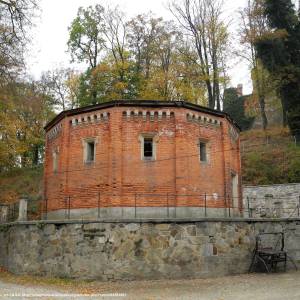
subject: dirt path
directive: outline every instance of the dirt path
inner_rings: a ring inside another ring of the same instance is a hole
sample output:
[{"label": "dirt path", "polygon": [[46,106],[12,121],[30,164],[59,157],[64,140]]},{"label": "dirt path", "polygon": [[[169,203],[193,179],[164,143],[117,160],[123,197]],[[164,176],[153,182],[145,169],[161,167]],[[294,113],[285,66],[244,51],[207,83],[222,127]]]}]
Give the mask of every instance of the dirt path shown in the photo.
[{"label": "dirt path", "polygon": [[[28,299],[51,299],[51,296],[47,297],[47,294],[52,294],[63,295],[63,293],[56,290],[52,288],[49,289],[47,288],[38,287],[34,286],[30,287],[18,284],[7,283],[5,282],[0,281],[0,299],[7,299],[22,300],[27,298]],[[41,296],[44,295],[43,297]]]},{"label": "dirt path", "polygon": [[[76,284],[76,282],[69,284],[67,289],[51,284],[34,285],[28,284],[14,284],[5,280],[0,278],[0,300],[5,299],[13,299],[17,300],[30,299],[133,299],[144,300],[157,299],[172,300],[176,299],[203,300],[300,300],[300,272],[291,272],[293,273],[271,274],[273,275],[259,274],[243,275],[209,279],[181,280],[168,280],[150,281],[109,283],[93,282]],[[111,293],[123,293],[127,296],[110,296],[102,297],[101,294],[108,294]],[[89,297],[77,296],[82,293],[89,293]],[[13,294],[19,294],[19,297],[14,297]],[[94,296],[90,293],[99,294]]]}]

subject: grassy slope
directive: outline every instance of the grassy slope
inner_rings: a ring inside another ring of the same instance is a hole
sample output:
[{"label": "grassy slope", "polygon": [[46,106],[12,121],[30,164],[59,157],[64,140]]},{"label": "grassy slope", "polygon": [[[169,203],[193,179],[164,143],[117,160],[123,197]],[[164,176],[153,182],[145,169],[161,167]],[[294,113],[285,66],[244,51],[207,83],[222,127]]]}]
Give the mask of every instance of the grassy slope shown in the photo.
[{"label": "grassy slope", "polygon": [[241,138],[242,169],[243,171],[243,183],[255,185],[262,184],[270,184],[289,183],[300,182],[300,147],[296,147],[294,142],[287,129],[274,128],[265,132],[261,130],[253,130],[242,133]]},{"label": "grassy slope", "polygon": [[0,198],[0,203],[10,203],[14,202],[19,198],[25,194],[29,199],[36,200],[40,200],[42,193],[42,184],[43,170],[41,166],[37,168],[31,169],[23,168],[25,169],[16,169],[6,173],[0,175],[0,185],[1,189]]}]

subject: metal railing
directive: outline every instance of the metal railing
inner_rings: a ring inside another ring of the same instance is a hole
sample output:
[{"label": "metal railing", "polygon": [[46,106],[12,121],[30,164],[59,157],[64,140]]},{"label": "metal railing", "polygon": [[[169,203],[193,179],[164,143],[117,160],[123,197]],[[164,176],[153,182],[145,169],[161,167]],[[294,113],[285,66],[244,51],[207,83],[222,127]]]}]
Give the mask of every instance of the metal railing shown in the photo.
[{"label": "metal railing", "polygon": [[[6,204],[0,204],[0,223],[14,222],[19,220],[20,218],[20,200],[16,201],[17,202]],[[26,199],[26,216],[23,218],[26,220],[40,220],[42,219],[43,211],[43,201],[39,200],[36,200]]]},{"label": "metal railing", "polygon": [[[234,218],[238,217],[245,218],[293,218],[300,217],[300,196],[296,197],[285,198],[286,202],[294,201],[295,205],[288,207],[279,207],[275,204],[261,207],[254,206],[248,198],[244,206],[245,201],[241,201],[239,197],[222,196],[214,194],[183,194],[161,193],[135,193],[118,195],[96,192],[98,193],[88,193],[84,196],[89,199],[88,205],[82,205],[82,201],[78,195],[71,195],[64,197],[60,210],[64,212],[59,216],[65,219],[83,218],[126,218],[130,219],[167,218],[211,218],[215,217]],[[53,210],[45,198],[43,216],[45,219],[53,217]],[[84,212],[84,209],[89,209],[91,214]]]},{"label": "metal railing", "polygon": [[[114,195],[106,193],[84,191],[84,195],[86,202],[81,199],[82,195],[77,194],[64,197],[59,201],[49,203],[48,199],[40,200],[27,200],[27,213],[26,220],[75,219],[136,219],[163,218],[167,219],[192,218],[212,218],[216,217],[229,218],[300,218],[300,196],[273,198],[273,204],[261,205],[259,201],[264,199],[264,197],[252,199],[248,197],[242,202],[240,198],[236,197],[237,198],[212,194],[191,194],[153,193],[135,193],[118,195]],[[0,223],[22,220],[19,216],[19,202],[7,205],[0,205]],[[277,205],[279,199],[281,200],[282,206]],[[289,202],[289,207],[284,205]]]}]

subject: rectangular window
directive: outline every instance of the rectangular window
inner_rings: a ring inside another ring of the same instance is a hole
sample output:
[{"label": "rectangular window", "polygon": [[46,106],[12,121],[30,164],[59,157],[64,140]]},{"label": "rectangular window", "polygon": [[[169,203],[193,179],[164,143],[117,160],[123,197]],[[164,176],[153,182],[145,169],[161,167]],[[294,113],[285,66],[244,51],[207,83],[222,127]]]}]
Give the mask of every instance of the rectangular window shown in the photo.
[{"label": "rectangular window", "polygon": [[202,141],[200,141],[199,144],[200,160],[200,162],[206,162],[208,161],[207,156],[207,143]]},{"label": "rectangular window", "polygon": [[152,159],[153,157],[153,138],[144,138],[144,158],[147,159]]},{"label": "rectangular window", "polygon": [[58,153],[57,148],[54,152],[53,150],[53,171],[55,174],[58,170]]},{"label": "rectangular window", "polygon": [[94,162],[95,158],[95,142],[93,141],[89,141],[88,143],[87,141],[86,150],[86,162]]}]

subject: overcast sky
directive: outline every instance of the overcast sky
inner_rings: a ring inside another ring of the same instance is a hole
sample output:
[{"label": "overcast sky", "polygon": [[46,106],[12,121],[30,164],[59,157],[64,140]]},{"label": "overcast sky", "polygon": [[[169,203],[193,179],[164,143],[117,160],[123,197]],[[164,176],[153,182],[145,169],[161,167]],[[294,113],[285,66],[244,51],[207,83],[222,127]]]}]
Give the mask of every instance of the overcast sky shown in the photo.
[{"label": "overcast sky", "polygon": [[[41,13],[36,22],[37,26],[32,33],[33,41],[30,47],[27,59],[29,72],[35,79],[39,78],[41,72],[49,70],[61,66],[78,68],[78,66],[70,64],[70,55],[67,51],[68,29],[72,21],[76,16],[79,7],[93,5],[98,3],[105,6],[108,2],[97,0],[40,0]],[[118,4],[123,11],[125,11],[129,18],[138,14],[145,13],[151,10],[157,16],[162,16],[165,20],[172,19],[172,15],[167,8],[167,2],[163,0],[111,0],[108,5],[113,6]],[[247,63],[240,61],[234,61],[230,71],[231,85],[235,86],[239,83],[244,84],[244,93],[250,93],[252,89]],[[232,34],[237,28],[238,24],[237,20],[238,16],[237,11],[245,4],[246,0],[224,0],[225,4],[225,14],[232,20],[231,25]],[[238,43],[238,39],[235,40],[234,33],[232,36],[234,43]]]}]

